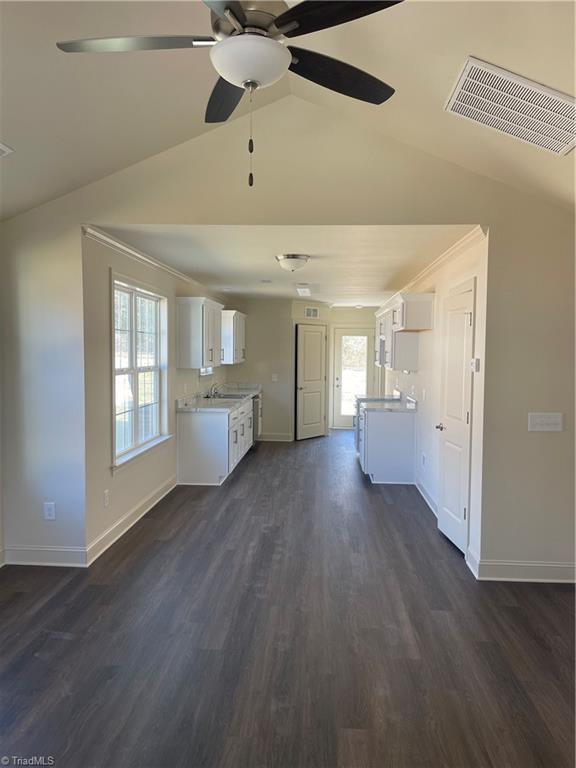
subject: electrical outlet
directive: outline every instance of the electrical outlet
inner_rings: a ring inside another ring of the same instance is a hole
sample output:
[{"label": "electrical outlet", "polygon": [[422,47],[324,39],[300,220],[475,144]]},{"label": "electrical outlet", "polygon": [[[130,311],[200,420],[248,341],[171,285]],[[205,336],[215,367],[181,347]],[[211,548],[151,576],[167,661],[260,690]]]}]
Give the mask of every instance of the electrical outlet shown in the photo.
[{"label": "electrical outlet", "polygon": [[56,515],[55,502],[43,502],[43,514],[44,520],[49,520],[51,521],[56,519]]},{"label": "electrical outlet", "polygon": [[272,373],[271,377],[271,381],[274,383],[278,383],[279,379],[279,375],[276,373]]},{"label": "electrical outlet", "polygon": [[109,489],[105,489],[104,492],[103,499],[104,507],[107,508],[110,506],[110,493]]}]

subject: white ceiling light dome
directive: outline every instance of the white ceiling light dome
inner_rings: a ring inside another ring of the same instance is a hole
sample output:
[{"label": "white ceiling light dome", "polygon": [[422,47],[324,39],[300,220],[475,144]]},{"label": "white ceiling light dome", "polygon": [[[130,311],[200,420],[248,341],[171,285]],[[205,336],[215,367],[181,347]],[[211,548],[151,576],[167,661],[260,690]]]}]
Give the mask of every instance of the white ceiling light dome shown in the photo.
[{"label": "white ceiling light dome", "polygon": [[293,272],[303,268],[308,263],[310,256],[302,254],[281,254],[276,257],[280,267],[287,271]]},{"label": "white ceiling light dome", "polygon": [[247,83],[255,83],[260,87],[267,87],[275,83],[288,71],[292,58],[290,51],[281,42],[256,34],[247,33],[226,38],[220,41],[210,49],[210,56],[214,67],[220,76],[234,85],[242,88]]}]

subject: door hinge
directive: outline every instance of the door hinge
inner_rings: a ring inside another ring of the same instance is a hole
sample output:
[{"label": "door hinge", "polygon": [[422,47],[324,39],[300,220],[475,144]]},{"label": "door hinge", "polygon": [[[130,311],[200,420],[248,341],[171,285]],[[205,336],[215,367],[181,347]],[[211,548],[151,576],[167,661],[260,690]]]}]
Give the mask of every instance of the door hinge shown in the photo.
[{"label": "door hinge", "polygon": [[467,518],[467,509],[468,508],[464,507],[464,520],[468,519]]},{"label": "door hinge", "polygon": [[468,425],[470,422],[470,413],[471,412],[467,411],[466,418],[466,424]]},{"label": "door hinge", "polygon": [[473,322],[473,313],[471,312],[466,314],[468,314],[468,321],[469,326],[472,326]]}]

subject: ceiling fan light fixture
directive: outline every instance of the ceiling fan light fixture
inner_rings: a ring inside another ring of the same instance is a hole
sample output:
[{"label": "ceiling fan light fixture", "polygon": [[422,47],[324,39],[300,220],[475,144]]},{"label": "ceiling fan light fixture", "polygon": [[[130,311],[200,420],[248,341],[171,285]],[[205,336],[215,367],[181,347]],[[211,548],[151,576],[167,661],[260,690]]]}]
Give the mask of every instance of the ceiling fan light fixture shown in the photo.
[{"label": "ceiling fan light fixture", "polygon": [[282,78],[288,70],[292,60],[292,56],[288,48],[279,41],[260,35],[249,33],[224,38],[210,49],[210,56],[213,66],[221,77],[237,87],[244,87],[248,83],[253,83],[262,88],[272,85]]},{"label": "ceiling fan light fixture", "polygon": [[282,254],[276,256],[279,266],[283,269],[290,272],[294,272],[305,267],[311,256],[300,254]]}]

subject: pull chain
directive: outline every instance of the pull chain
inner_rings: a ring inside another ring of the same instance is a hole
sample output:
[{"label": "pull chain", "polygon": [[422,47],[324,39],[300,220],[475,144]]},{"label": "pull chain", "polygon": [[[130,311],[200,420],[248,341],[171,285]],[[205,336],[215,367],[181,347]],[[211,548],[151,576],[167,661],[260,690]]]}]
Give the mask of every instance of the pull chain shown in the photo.
[{"label": "pull chain", "polygon": [[248,183],[249,187],[254,187],[253,160],[254,147],[253,134],[253,99],[254,87],[250,83],[249,90],[249,140],[248,144],[249,160],[249,168]]}]

